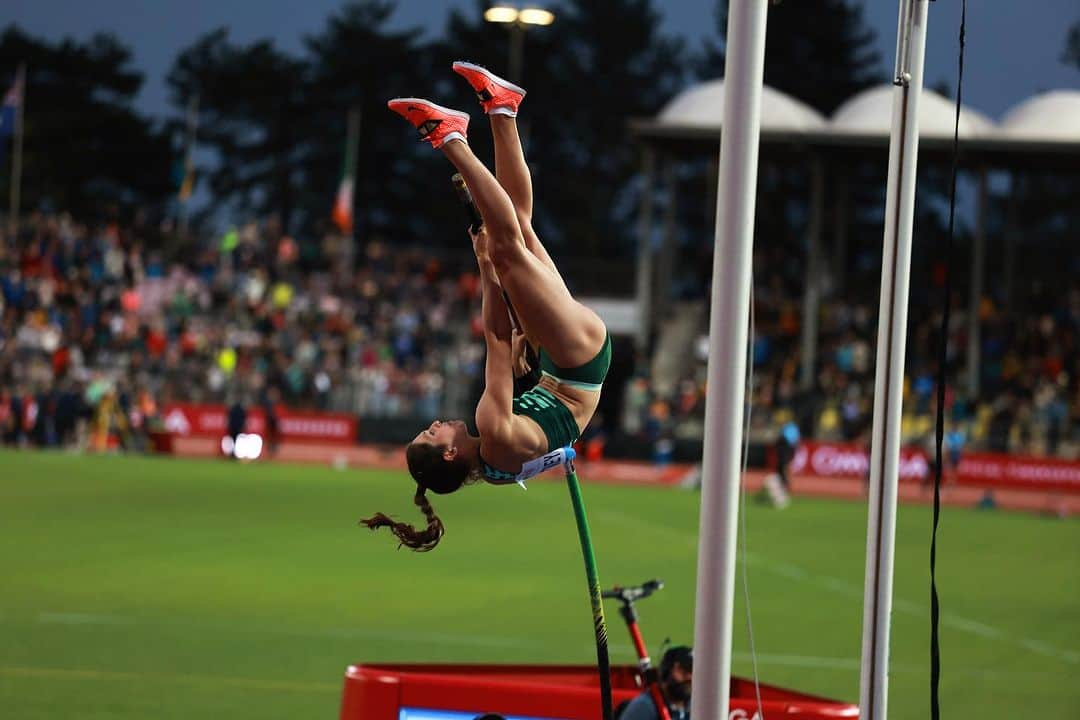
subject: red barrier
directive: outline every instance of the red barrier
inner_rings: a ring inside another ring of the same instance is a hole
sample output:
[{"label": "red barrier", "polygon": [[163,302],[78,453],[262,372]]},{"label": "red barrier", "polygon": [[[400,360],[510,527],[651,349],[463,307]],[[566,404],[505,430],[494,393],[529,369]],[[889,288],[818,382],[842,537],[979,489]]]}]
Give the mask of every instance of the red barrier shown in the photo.
[{"label": "red barrier", "polygon": [[[486,713],[499,713],[505,716],[535,720],[596,720],[600,713],[597,669],[591,666],[497,665],[402,665],[362,665],[349,667],[345,677],[340,720],[468,720]],[[830,718],[858,718],[858,708],[853,705],[761,684],[762,709],[765,717],[782,717],[786,720],[822,720]],[[732,678],[730,720],[760,720],[753,682]],[[613,700],[616,705],[639,694],[636,668],[629,666],[612,667]]]},{"label": "red barrier", "polygon": [[1006,487],[1019,489],[1056,490],[1080,494],[1080,463],[1048,458],[984,453],[962,454],[957,471],[958,484]]},{"label": "red barrier", "polygon": [[[870,457],[868,449],[855,445],[807,441],[799,444],[789,468],[792,475],[806,475],[820,477],[841,477],[864,478],[868,475]],[[925,478],[929,466],[923,451],[913,448],[901,448],[899,474],[901,481],[921,480]]]},{"label": "red barrier", "polygon": [[[357,438],[357,418],[348,414],[295,410],[281,407],[278,412],[278,439],[284,441],[300,441],[354,445]],[[183,437],[208,437],[216,440],[225,434],[227,426],[227,409],[224,405],[204,404],[172,404],[164,407],[162,414],[166,430],[171,434]],[[245,432],[266,435],[265,417],[261,408],[253,407],[248,410],[245,428]]]},{"label": "red barrier", "polygon": [[[945,457],[946,481],[961,485],[984,487],[990,486],[1015,489],[1080,493],[1080,462],[1048,458],[1002,454],[961,452],[959,466],[952,468],[947,451]],[[790,472],[794,475],[828,478],[845,477],[865,479],[868,473],[870,456],[866,448],[856,445],[808,441],[799,444],[791,464]],[[899,477],[902,482],[923,482],[929,477],[930,465],[927,455],[920,448],[901,448],[900,454]]]}]

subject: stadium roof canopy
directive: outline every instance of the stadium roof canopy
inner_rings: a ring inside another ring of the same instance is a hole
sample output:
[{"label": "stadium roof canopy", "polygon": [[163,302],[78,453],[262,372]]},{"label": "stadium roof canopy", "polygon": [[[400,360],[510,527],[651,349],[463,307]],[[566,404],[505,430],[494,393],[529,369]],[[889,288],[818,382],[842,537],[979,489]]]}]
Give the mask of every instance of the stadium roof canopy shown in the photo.
[{"label": "stadium roof canopy", "polygon": [[[866,89],[843,103],[834,113],[829,126],[830,131],[837,135],[872,137],[880,139],[889,138],[892,121],[893,86],[889,84]],[[932,90],[924,89],[919,102],[919,119],[920,141],[931,140],[946,140],[951,142],[954,134],[955,106],[953,102]],[[990,137],[994,132],[994,122],[980,113],[967,107],[961,107],[959,133],[962,140]]]},{"label": "stadium roof canopy", "polygon": [[[1074,169],[1080,156],[1080,91],[1056,90],[1034,96],[1011,109],[999,124],[970,107],[961,107],[959,132],[962,145],[961,161],[964,165],[1008,169]],[[761,113],[761,138],[763,151],[790,147],[848,154],[888,146],[892,117],[893,85],[885,84],[865,89],[842,104],[829,120],[800,100],[768,86],[763,89]],[[692,85],[675,96],[655,117],[630,119],[631,133],[643,144],[674,153],[699,153],[706,147],[715,151],[721,132],[724,92],[723,78]],[[920,150],[936,156],[951,154],[955,108],[953,101],[925,87],[920,100]]]},{"label": "stadium roof canopy", "polygon": [[[818,292],[812,290],[818,281],[811,272],[821,258],[820,240],[825,184],[836,184],[837,196],[847,197],[842,168],[847,160],[883,162],[889,146],[895,86],[886,84],[865,89],[840,105],[829,120],[801,101],[765,85],[761,103],[761,157],[804,165],[811,179],[807,245],[814,260],[807,261],[806,296],[803,304],[804,326],[811,328],[817,313]],[[1012,108],[998,124],[977,111],[961,106],[958,131],[960,142],[959,163],[978,177],[975,241],[972,257],[973,294],[980,288],[985,271],[985,226],[987,173],[1005,169],[1014,177],[1028,172],[1061,171],[1075,175],[1080,167],[1080,90],[1055,90],[1034,96]],[[724,79],[718,79],[691,86],[672,98],[656,117],[629,120],[630,132],[645,149],[642,159],[645,187],[640,212],[640,237],[651,238],[654,176],[661,175],[668,194],[660,267],[666,267],[675,245],[677,188],[670,166],[687,158],[718,157],[724,102]],[[952,160],[956,109],[953,101],[924,87],[919,104],[920,156],[931,165],[948,166]],[[668,289],[652,290],[652,241],[638,243],[638,308],[643,321],[638,336],[639,347],[646,347],[651,330],[654,294],[662,301]],[[979,375],[977,313],[969,313],[969,385],[976,387]],[[815,358],[816,333],[808,332],[803,337],[803,357]],[[835,248],[846,247],[846,223],[837,223]],[[1005,231],[1014,248],[1016,229]],[[812,362],[803,380],[815,377]],[[838,179],[834,182],[825,179],[834,173]],[[708,172],[715,178],[715,163]]]},{"label": "stadium roof canopy", "polygon": [[1054,90],[1031,97],[1010,109],[1003,118],[999,126],[997,137],[1003,139],[1052,143],[1080,143],[1080,90]]},{"label": "stadium roof canopy", "polygon": [[[658,125],[673,130],[704,130],[719,131],[724,107],[724,79],[718,79],[705,82],[687,89],[676,96],[661,110],[656,119]],[[825,117],[807,104],[775,89],[765,85],[762,96],[761,115],[761,131],[772,133],[804,133],[824,130],[827,124]]]}]

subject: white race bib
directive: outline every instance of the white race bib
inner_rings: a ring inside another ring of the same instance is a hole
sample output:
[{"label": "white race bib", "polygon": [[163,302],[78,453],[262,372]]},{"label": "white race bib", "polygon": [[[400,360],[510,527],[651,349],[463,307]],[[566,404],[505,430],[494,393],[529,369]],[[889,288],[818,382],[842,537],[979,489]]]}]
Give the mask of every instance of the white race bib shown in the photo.
[{"label": "white race bib", "polygon": [[571,461],[577,456],[572,447],[564,447],[522,464],[522,469],[515,478],[515,482],[525,489],[525,481],[555,467],[560,467]]}]

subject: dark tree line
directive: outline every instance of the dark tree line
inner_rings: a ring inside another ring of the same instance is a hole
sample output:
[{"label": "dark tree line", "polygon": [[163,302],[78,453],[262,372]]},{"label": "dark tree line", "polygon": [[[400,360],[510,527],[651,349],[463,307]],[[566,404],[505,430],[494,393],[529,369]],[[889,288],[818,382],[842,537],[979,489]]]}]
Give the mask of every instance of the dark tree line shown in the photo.
[{"label": "dark tree line", "polygon": [[[26,64],[26,102],[22,189],[23,207],[34,208],[44,206],[82,214],[99,213],[115,207],[158,203],[172,191],[171,166],[174,157],[169,136],[162,126],[134,111],[133,102],[144,78],[132,65],[132,52],[111,35],[96,34],[83,44],[69,39],[53,45],[32,37],[12,26],[0,33],[0,74],[6,92],[20,63]],[[0,184],[6,202],[11,175],[6,138]]]},{"label": "dark tree line", "polygon": [[[0,73],[25,61],[30,68],[23,207],[43,205],[93,214],[106,205],[153,207],[165,213],[179,188],[175,168],[182,153],[184,114],[192,96],[199,96],[199,157],[212,156],[198,171],[199,187],[213,198],[215,208],[241,215],[276,213],[290,232],[316,234],[327,222],[341,170],[347,113],[357,107],[361,116],[354,213],[357,238],[380,237],[444,244],[460,241],[461,214],[449,191],[447,163],[416,141],[414,131],[384,107],[388,97],[420,94],[473,112],[471,139],[481,157],[490,157],[489,132],[467,86],[448,70],[452,60],[466,58],[505,73],[510,36],[504,27],[483,22],[483,0],[465,12],[449,11],[442,33],[427,37],[420,28],[392,28],[394,1],[361,0],[344,5],[293,55],[269,40],[239,43],[223,28],[213,29],[179,53],[167,77],[175,114],[165,123],[154,122],[133,110],[133,99],[144,78],[131,64],[131,52],[117,38],[99,35],[82,44],[69,40],[50,45],[10,27],[0,39]],[[522,83],[530,92],[522,115],[536,187],[538,226],[548,241],[595,255],[627,252],[633,244],[639,153],[628,132],[627,118],[653,115],[687,83],[723,74],[726,1],[718,0],[715,36],[701,47],[690,47],[662,31],[659,0],[560,0],[549,5],[559,19],[549,27],[528,30]],[[828,114],[855,91],[881,79],[880,61],[858,5],[847,0],[770,5],[765,82]],[[779,174],[773,184],[778,197],[804,180]]]}]

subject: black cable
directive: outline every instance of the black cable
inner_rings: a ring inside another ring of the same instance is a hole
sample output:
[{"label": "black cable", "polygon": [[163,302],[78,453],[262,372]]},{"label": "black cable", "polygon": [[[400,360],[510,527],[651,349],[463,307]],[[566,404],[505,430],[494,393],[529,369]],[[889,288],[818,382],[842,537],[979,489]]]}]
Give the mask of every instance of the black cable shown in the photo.
[{"label": "black cable", "polygon": [[[959,52],[950,197],[949,221],[945,255],[944,294],[944,304],[939,342],[939,362],[937,384],[937,401],[935,443],[936,464],[934,482],[932,535],[930,553],[931,603],[930,680],[930,707],[932,720],[940,720],[940,702],[939,691],[941,670],[939,629],[940,621],[940,608],[936,579],[937,534],[940,516],[940,493],[943,465],[942,450],[944,433],[945,409],[945,393],[947,378],[947,349],[950,317],[952,260],[954,236],[956,196],[959,150],[959,124],[962,101],[962,88],[966,24],[966,0],[961,0],[961,17],[959,35]],[[977,308],[970,308],[969,312],[976,312]]]}]

